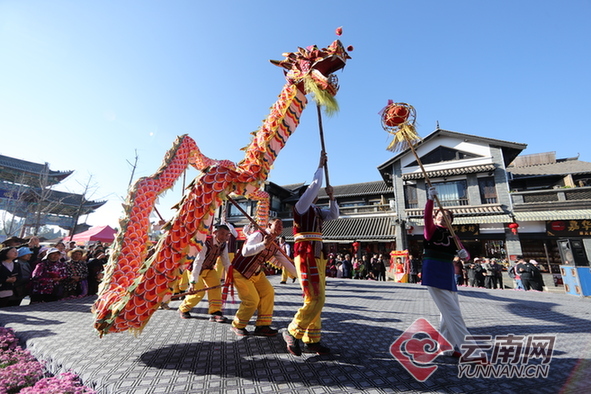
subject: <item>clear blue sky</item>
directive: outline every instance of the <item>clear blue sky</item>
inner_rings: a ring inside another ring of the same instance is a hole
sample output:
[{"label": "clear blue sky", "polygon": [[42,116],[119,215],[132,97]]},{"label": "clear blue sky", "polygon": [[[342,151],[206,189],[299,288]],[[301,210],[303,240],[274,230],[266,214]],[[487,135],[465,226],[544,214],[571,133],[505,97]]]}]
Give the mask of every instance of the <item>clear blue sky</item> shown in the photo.
[{"label": "clear blue sky", "polygon": [[[588,117],[591,107],[591,4],[589,0],[548,1],[544,0],[458,1],[217,1],[48,1],[4,0],[0,2],[0,128],[2,135],[1,154],[41,163],[49,161],[52,170],[76,170],[61,189],[80,194],[92,175],[90,199],[110,201],[87,219],[90,225],[117,225],[131,173],[136,148],[140,159],[135,177],[154,174],[177,135],[188,133],[208,157],[240,161],[252,131],[257,130],[284,83],[283,72],[267,61],[313,43],[323,48],[335,39],[334,28],[343,26],[342,42],[355,48],[345,69],[338,73],[341,88],[337,97],[341,110],[335,117],[323,119],[332,185],[381,180],[376,167],[393,156],[385,149],[391,139],[381,127],[378,112],[390,99],[411,103],[417,110],[418,131],[423,137],[435,130],[437,120],[442,129],[528,144],[525,154],[556,151],[558,157],[579,157],[590,162]],[[303,113],[301,125],[280,154],[268,179],[280,185],[310,181],[318,162],[319,142],[316,112],[312,105]],[[180,184],[161,198],[158,208],[168,220],[172,215],[169,209],[182,195]]]}]

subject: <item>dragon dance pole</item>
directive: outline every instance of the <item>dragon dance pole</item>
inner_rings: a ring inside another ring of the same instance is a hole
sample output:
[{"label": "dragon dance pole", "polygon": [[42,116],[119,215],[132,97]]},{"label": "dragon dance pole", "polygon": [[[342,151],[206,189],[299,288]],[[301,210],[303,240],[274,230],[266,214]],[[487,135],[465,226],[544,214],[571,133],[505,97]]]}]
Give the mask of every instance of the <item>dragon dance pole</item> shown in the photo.
[{"label": "dragon dance pole", "polygon": [[[319,130],[321,145],[322,152],[326,152],[325,144],[324,139],[323,126],[322,121],[321,106],[317,105],[318,122],[319,126]],[[326,181],[326,187],[330,186],[328,167],[326,162],[324,165],[324,169]]]},{"label": "dragon dance pole", "polygon": [[[413,106],[405,103],[395,103],[390,100],[387,106],[380,111],[382,122],[382,127],[388,132],[394,135],[394,139],[387,149],[394,152],[403,150],[409,148],[412,152],[425,178],[425,180],[429,188],[433,187],[428,175],[413,145],[422,140],[416,132],[414,125],[416,117],[416,112]],[[442,215],[446,226],[450,233],[458,250],[462,248],[458,238],[447,215]],[[445,210],[436,194],[434,198],[440,210]]]},{"label": "dragon dance pole", "polygon": [[174,295],[171,298],[171,300],[175,300],[188,295],[192,295],[201,292],[210,290],[224,286],[225,285],[221,284],[220,285],[208,287],[203,288],[195,290],[192,290]]},{"label": "dragon dance pole", "polygon": [[[264,232],[265,230],[260,227],[256,221],[243,210],[235,200],[228,196],[227,197],[228,201],[230,201],[255,227],[256,229]],[[284,257],[286,257],[293,265],[293,261],[285,252],[276,242],[275,240],[272,240],[272,242]]]}]

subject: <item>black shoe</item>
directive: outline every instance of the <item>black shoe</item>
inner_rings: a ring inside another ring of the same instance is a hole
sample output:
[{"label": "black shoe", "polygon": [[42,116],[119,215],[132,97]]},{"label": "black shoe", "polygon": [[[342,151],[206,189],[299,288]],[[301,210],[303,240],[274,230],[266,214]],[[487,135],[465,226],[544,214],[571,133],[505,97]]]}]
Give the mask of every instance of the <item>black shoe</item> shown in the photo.
[{"label": "black shoe", "polygon": [[209,319],[210,322],[225,323],[229,320],[228,319],[222,315],[212,314]]},{"label": "black shoe", "polygon": [[309,353],[315,353],[319,355],[328,354],[330,354],[330,349],[327,347],[322,345],[318,342],[319,343],[308,343],[304,344],[304,352]]},{"label": "black shoe", "polygon": [[259,336],[267,336],[271,337],[272,336],[276,336],[278,332],[278,330],[274,329],[269,326],[256,326],[256,327],[254,331],[254,335]]},{"label": "black shoe", "polygon": [[288,330],[287,330],[282,333],[283,338],[287,344],[287,348],[288,352],[296,356],[301,356],[302,352],[300,347],[299,340],[294,337],[290,334]]},{"label": "black shoe", "polygon": [[189,319],[191,318],[191,314],[188,312],[183,312],[179,310],[179,314],[182,319]]},{"label": "black shoe", "polygon": [[231,329],[237,336],[242,336],[240,337],[248,336],[249,334],[248,330],[245,329],[247,328],[239,328],[232,326]]},{"label": "black shoe", "polygon": [[293,278],[292,279],[292,283],[296,283],[295,282],[297,278],[295,277]]},{"label": "black shoe", "polygon": [[286,284],[286,281],[280,281],[280,284]]}]

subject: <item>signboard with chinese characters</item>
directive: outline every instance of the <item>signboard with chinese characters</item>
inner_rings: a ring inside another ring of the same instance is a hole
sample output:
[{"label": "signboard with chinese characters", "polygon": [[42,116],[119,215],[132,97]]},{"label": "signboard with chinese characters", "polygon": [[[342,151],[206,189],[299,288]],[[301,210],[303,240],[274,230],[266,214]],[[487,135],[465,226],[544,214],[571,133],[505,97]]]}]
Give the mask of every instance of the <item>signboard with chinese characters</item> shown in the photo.
[{"label": "signboard with chinese characters", "polygon": [[584,236],[591,236],[591,220],[585,219],[587,220],[568,220],[546,221],[546,231],[548,236],[570,236],[568,237],[577,236],[577,237]]},{"label": "signboard with chinese characters", "polygon": [[475,236],[479,235],[479,225],[477,224],[468,224],[464,225],[452,225],[453,228],[455,233],[461,238],[463,236]]}]

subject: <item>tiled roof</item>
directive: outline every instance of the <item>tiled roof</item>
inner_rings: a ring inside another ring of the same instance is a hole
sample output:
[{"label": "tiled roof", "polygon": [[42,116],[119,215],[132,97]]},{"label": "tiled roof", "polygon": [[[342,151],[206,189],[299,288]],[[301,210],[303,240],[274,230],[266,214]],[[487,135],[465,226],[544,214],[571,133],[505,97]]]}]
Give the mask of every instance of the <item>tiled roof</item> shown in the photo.
[{"label": "tiled roof", "polygon": [[[393,217],[365,217],[363,218],[341,218],[334,220],[324,222],[323,227],[323,239],[328,242],[333,241],[347,241],[352,242],[355,240],[362,240],[366,241],[377,240],[393,240],[395,237],[395,228],[392,222]],[[292,224],[284,223],[284,229],[282,234],[290,241],[293,241],[293,228]]]},{"label": "tiled roof", "polygon": [[591,209],[581,209],[579,210],[570,210],[548,211],[537,211],[519,212],[515,212],[515,217],[517,221],[539,221],[562,220],[578,220],[591,219]]},{"label": "tiled roof", "polygon": [[[23,172],[34,174],[41,174],[45,171],[46,165],[44,164],[35,163],[10,157],[2,155],[0,155],[0,171],[2,167]],[[58,171],[48,170],[48,177],[59,177],[63,179],[72,173],[74,171]]]},{"label": "tiled roof", "polygon": [[[509,223],[514,221],[511,216],[507,214],[502,215],[475,216],[454,217],[453,225],[477,224],[500,223]],[[421,216],[421,218],[409,218],[408,223],[414,226],[424,226],[424,220]]]},{"label": "tiled roof", "polygon": [[[482,205],[480,206],[454,207],[449,207],[450,210],[453,211],[455,217],[462,216],[480,216],[500,214],[507,214],[500,205]],[[423,217],[424,213],[424,209],[409,209],[405,211],[409,217]]]},{"label": "tiled roof", "polygon": [[[428,177],[431,178],[441,177],[474,173],[491,172],[495,170],[495,164],[490,164],[488,165],[481,165],[477,166],[456,168],[450,169],[431,171],[427,172]],[[402,175],[402,180],[422,179],[426,177],[423,172],[414,172]]]},{"label": "tiled roof", "polygon": [[529,176],[552,175],[580,174],[591,173],[591,163],[577,160],[568,160],[564,161],[559,161],[554,163],[515,167],[511,166],[507,168],[507,171],[511,173],[516,178],[520,178]]},{"label": "tiled roof", "polygon": [[[382,180],[376,181],[337,186],[333,186],[334,194],[335,198],[342,197],[349,197],[369,195],[392,194],[394,189],[390,187]],[[319,198],[326,197],[325,189],[323,187],[319,194]]]}]

